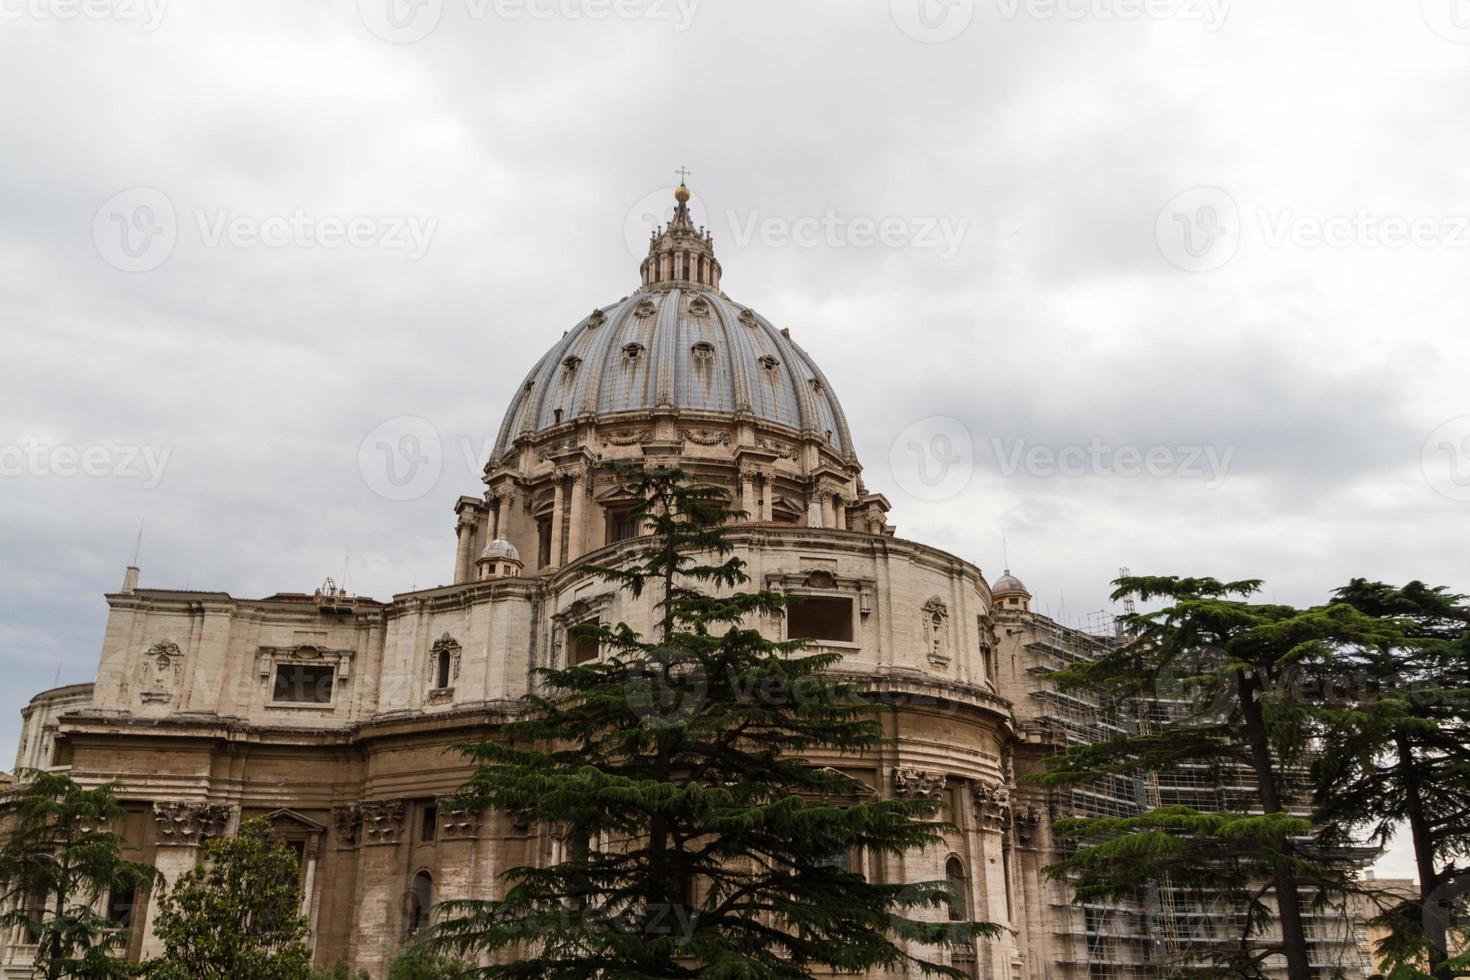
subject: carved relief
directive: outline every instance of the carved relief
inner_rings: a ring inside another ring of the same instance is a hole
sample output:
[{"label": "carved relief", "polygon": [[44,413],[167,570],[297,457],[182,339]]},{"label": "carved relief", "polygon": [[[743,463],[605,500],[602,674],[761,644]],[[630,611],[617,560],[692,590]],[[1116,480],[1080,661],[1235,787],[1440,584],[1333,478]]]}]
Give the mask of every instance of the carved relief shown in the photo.
[{"label": "carved relief", "polygon": [[755,315],[751,309],[746,308],[741,310],[739,317],[739,322],[743,325],[749,328],[756,328],[758,325]]},{"label": "carved relief", "polygon": [[400,799],[365,801],[357,805],[360,816],[360,838],[364,845],[383,845],[398,844],[402,830],[405,812],[405,803]]},{"label": "carved relief", "polygon": [[438,805],[439,835],[442,840],[472,840],[478,837],[481,819],[481,811],[448,805],[444,800]]},{"label": "carved relief", "polygon": [[1011,799],[1009,790],[1006,786],[998,784],[992,785],[981,784],[976,787],[975,798],[977,813],[982,825],[988,829],[1003,830],[1009,829],[1011,818]]},{"label": "carved relief", "polygon": [[651,438],[651,432],[646,429],[622,429],[603,433],[601,440],[604,445],[628,446],[643,443]]},{"label": "carved relief", "polygon": [[937,799],[941,797],[946,786],[947,778],[944,773],[932,773],[917,768],[899,767],[893,773],[895,794],[903,797]]},{"label": "carved relief", "polygon": [[948,607],[937,595],[927,600],[923,608],[923,629],[927,655],[930,663],[936,666],[947,666],[951,661],[949,650],[949,614]]},{"label": "carved relief", "polygon": [[606,320],[606,316],[603,310],[599,309],[595,309],[589,317],[587,325],[589,329],[593,329],[602,325]]},{"label": "carved relief", "polygon": [[232,807],[227,805],[178,801],[158,801],[153,804],[152,813],[160,845],[194,846],[223,833],[232,813]]},{"label": "carved relief", "polygon": [[355,803],[344,806],[333,807],[333,814],[336,830],[336,835],[339,846],[353,846],[357,844],[361,828],[361,817],[360,806]]},{"label": "carved relief", "polygon": [[165,641],[155,644],[142,655],[137,677],[141,700],[145,702],[170,702],[181,681],[184,655],[178,646],[171,642]]},{"label": "carved relief", "polygon": [[707,317],[710,312],[710,307],[708,302],[702,297],[695,297],[689,304],[688,311],[691,316],[698,317]]},{"label": "carved relief", "polygon": [[759,436],[755,439],[757,446],[774,452],[780,457],[794,460],[798,458],[798,450],[790,444],[776,440],[767,439]]},{"label": "carved relief", "polygon": [[729,444],[730,436],[727,431],[708,429],[679,429],[679,435],[681,439],[705,446],[711,446],[721,444]]},{"label": "carved relief", "polygon": [[647,318],[653,316],[656,311],[656,306],[651,300],[645,299],[638,304],[634,311],[634,315],[639,318]]},{"label": "carved relief", "polygon": [[1033,805],[1027,805],[1015,813],[1015,826],[1018,843],[1022,846],[1028,847],[1034,844],[1040,829],[1042,819],[1040,811]]}]

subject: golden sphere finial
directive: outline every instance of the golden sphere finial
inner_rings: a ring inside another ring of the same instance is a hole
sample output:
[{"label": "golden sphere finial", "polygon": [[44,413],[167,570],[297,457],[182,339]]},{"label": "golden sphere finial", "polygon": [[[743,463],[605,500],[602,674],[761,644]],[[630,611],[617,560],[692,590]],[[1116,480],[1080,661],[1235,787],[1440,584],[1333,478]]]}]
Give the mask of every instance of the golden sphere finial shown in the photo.
[{"label": "golden sphere finial", "polygon": [[681,182],[674,192],[674,196],[677,202],[681,204],[686,204],[689,200],[691,195],[686,185]]}]

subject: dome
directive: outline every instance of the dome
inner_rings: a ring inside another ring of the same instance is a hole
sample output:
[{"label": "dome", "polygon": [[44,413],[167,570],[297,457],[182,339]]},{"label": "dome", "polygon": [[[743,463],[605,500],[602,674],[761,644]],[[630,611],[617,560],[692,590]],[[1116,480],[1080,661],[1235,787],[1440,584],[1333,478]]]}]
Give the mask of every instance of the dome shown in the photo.
[{"label": "dome", "polygon": [[850,457],[854,451],[845,416],[825,376],[805,352],[771,322],[713,289],[686,283],[681,286],[647,286],[611,306],[600,307],[565,334],[536,364],[515,394],[498,434],[494,455],[501,459],[521,437],[533,436],[588,415],[601,417],[672,409],[678,413],[749,417],[823,440],[840,456]]},{"label": "dome", "polygon": [[1012,575],[1008,567],[1001,576],[993,583],[991,589],[992,595],[998,595],[1010,593],[1015,594],[1021,594],[1029,596],[1029,592],[1021,581]]},{"label": "dome", "polygon": [[479,561],[511,561],[520,562],[519,552],[517,548],[509,542],[500,538],[495,538],[488,543],[480,555]]}]

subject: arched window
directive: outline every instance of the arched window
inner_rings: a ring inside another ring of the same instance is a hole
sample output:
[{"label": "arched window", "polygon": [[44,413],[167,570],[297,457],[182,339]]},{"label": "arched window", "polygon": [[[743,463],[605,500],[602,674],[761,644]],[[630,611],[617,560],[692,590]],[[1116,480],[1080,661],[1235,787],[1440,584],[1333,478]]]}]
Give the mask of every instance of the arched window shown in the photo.
[{"label": "arched window", "polygon": [[963,864],[959,858],[951,856],[946,864],[946,879],[950,893],[948,915],[950,921],[966,921],[968,917],[967,883]]},{"label": "arched window", "polygon": [[433,888],[432,877],[428,871],[420,871],[414,876],[407,900],[406,917],[408,921],[408,936],[414,936],[427,929],[430,923],[430,913],[433,903]]},{"label": "arched window", "polygon": [[445,689],[450,686],[452,658],[450,649],[446,647],[439,650],[436,667],[436,688]]}]

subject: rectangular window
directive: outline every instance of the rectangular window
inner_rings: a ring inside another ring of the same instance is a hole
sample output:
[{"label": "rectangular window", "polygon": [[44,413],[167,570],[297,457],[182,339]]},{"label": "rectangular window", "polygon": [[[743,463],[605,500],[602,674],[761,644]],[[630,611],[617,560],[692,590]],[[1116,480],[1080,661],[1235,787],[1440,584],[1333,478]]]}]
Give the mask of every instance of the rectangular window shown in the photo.
[{"label": "rectangular window", "polygon": [[787,634],[789,639],[806,639],[837,642],[853,642],[852,610],[854,600],[844,597],[814,596],[795,596],[787,611]]},{"label": "rectangular window", "polygon": [[331,704],[336,666],[285,663],[277,665],[272,700],[279,703]]},{"label": "rectangular window", "polygon": [[551,565],[552,523],[550,516],[537,519],[538,545],[538,568],[545,568]]},{"label": "rectangular window", "polygon": [[422,810],[422,820],[420,834],[420,843],[432,843],[436,840],[437,822],[437,806],[433,804],[425,804]]},{"label": "rectangular window", "polygon": [[[595,635],[586,635],[574,628],[570,632],[570,645],[571,651],[569,663],[574,666],[596,660],[600,652],[600,647],[598,639]],[[596,627],[598,623],[594,620],[580,625]]]},{"label": "rectangular window", "polygon": [[134,894],[131,890],[117,889],[109,892],[105,914],[110,923],[116,928],[124,930],[130,929],[133,921],[134,905]]},{"label": "rectangular window", "polygon": [[639,523],[633,519],[631,510],[609,510],[607,517],[607,543],[614,543],[636,537],[640,534]]}]

